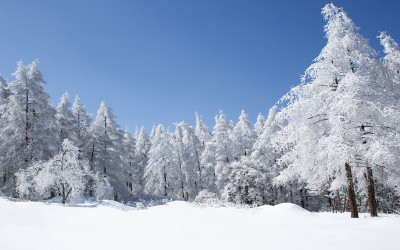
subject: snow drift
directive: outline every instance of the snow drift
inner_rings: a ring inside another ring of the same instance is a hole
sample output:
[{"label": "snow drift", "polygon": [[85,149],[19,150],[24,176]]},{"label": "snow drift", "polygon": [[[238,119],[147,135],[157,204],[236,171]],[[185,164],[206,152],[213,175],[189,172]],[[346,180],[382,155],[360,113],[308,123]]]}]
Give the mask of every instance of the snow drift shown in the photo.
[{"label": "snow drift", "polygon": [[376,219],[362,213],[360,220],[350,219],[348,214],[312,213],[292,204],[283,204],[275,206],[264,206],[256,208],[212,207],[201,207],[182,201],[175,201],[163,205],[140,209],[111,201],[85,203],[65,206],[53,203],[15,201],[7,198],[0,198],[0,234],[2,238],[2,249],[169,249],[399,249],[397,230],[400,226],[400,217],[393,215],[382,215]]}]

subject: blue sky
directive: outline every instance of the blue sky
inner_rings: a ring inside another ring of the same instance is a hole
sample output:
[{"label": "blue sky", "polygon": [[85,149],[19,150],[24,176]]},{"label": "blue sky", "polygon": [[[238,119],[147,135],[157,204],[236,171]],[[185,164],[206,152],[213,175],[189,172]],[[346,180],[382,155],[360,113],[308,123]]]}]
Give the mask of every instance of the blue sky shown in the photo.
[{"label": "blue sky", "polygon": [[[194,125],[194,111],[199,112],[210,128],[214,125],[214,117],[221,108],[235,123],[242,108],[248,113],[251,121],[255,122],[258,113],[267,114],[270,107],[293,86],[298,84],[300,77],[325,44],[321,8],[330,1],[224,1],[220,0],[200,1],[57,1],[36,1],[2,0],[0,4],[0,73],[9,80],[13,80],[11,73],[15,70],[17,61],[21,60],[27,64],[37,58],[41,61],[40,68],[48,83],[44,89],[51,95],[53,103],[57,104],[60,96],[67,90],[72,97],[78,94],[90,113],[95,114],[102,100],[113,109],[121,128],[128,126],[131,131],[142,125],[149,129],[155,124],[163,123],[171,128],[173,123],[183,120]],[[400,43],[399,17],[400,1],[365,1],[332,1],[335,5],[343,7],[375,49],[381,51],[377,37],[379,31],[386,31]]]}]

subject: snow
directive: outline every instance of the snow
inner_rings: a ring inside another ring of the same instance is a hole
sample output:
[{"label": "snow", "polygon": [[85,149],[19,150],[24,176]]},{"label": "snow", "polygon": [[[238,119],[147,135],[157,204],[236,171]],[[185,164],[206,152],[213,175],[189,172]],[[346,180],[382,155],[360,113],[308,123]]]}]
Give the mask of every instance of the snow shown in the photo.
[{"label": "snow", "polygon": [[399,249],[400,244],[397,239],[400,226],[400,216],[392,215],[381,215],[377,218],[372,218],[363,213],[359,219],[350,219],[348,214],[312,213],[292,204],[285,204],[255,208],[213,207],[202,207],[182,201],[176,201],[144,209],[139,209],[111,201],[95,202],[64,206],[60,204],[52,203],[15,201],[7,198],[0,198],[0,221],[1,249],[173,249]]}]

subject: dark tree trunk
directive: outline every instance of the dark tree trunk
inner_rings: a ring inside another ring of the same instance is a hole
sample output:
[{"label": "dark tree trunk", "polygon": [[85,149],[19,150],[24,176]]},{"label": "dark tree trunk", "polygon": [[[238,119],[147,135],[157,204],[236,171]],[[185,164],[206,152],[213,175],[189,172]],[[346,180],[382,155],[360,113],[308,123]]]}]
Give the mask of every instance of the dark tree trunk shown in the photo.
[{"label": "dark tree trunk", "polygon": [[164,168],[164,196],[167,196],[167,173],[165,171],[165,166]]},{"label": "dark tree trunk", "polygon": [[29,119],[29,94],[28,85],[26,81],[26,99],[25,116],[25,153],[25,162],[28,162],[29,160],[29,154],[28,150],[29,146],[29,126],[30,128]]},{"label": "dark tree trunk", "polygon": [[62,204],[65,204],[66,202],[66,197],[65,186],[63,182],[62,187]]},{"label": "dark tree trunk", "polygon": [[371,167],[367,167],[367,172],[368,190],[368,202],[370,214],[372,217],[376,217],[377,215],[377,207],[375,195],[375,189],[373,176],[373,172]]},{"label": "dark tree trunk", "polygon": [[351,218],[358,218],[358,211],[357,206],[356,197],[354,189],[354,185],[352,176],[351,167],[348,163],[345,163],[345,168],[347,180],[348,190],[348,194],[350,206]]},{"label": "dark tree trunk", "polygon": [[305,208],[304,200],[303,195],[303,191],[302,187],[299,191],[299,194],[301,199],[300,204],[302,208]]}]

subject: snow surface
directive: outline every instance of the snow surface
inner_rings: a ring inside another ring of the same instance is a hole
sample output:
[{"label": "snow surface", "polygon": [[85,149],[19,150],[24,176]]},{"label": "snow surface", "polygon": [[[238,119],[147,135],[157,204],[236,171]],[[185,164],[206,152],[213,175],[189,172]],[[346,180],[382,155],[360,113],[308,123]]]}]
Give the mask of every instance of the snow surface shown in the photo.
[{"label": "snow surface", "polygon": [[7,198],[0,198],[0,229],[1,249],[186,249],[364,249],[400,249],[400,243],[398,238],[400,225],[400,216],[390,215],[381,215],[377,219],[361,213],[361,219],[350,219],[350,214],[311,213],[293,204],[285,204],[255,208],[211,207],[202,207],[180,201],[176,201],[144,209],[139,209],[111,201],[95,202],[64,206],[60,204],[52,203],[15,201]]}]

